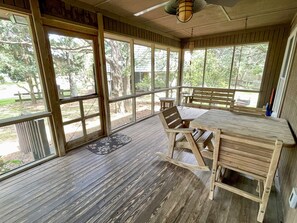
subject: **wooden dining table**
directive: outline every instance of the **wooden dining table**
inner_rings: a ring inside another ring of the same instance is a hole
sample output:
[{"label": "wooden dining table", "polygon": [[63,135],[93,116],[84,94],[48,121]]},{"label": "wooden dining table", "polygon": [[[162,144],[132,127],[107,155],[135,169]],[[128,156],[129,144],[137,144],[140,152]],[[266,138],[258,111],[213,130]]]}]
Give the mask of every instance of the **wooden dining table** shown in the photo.
[{"label": "wooden dining table", "polygon": [[284,147],[291,147],[295,145],[295,140],[293,136],[288,123],[285,119],[268,117],[262,117],[253,115],[249,115],[236,113],[230,111],[222,110],[217,110],[213,109],[205,112],[201,115],[196,118],[190,123],[190,127],[197,128],[205,130],[214,131],[217,129],[221,129],[223,131],[235,134],[239,134],[243,136],[252,137],[267,140],[282,140]]}]

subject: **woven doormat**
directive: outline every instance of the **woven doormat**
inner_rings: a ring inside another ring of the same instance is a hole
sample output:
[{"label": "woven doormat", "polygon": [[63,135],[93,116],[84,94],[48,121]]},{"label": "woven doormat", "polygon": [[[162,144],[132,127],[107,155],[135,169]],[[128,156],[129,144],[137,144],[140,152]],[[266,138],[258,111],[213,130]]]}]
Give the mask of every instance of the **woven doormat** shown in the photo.
[{"label": "woven doormat", "polygon": [[88,145],[87,148],[89,150],[94,153],[98,155],[105,155],[110,153],[118,149],[132,141],[132,140],[129,136],[122,134],[116,133],[118,134],[114,134],[108,137],[103,138]]}]

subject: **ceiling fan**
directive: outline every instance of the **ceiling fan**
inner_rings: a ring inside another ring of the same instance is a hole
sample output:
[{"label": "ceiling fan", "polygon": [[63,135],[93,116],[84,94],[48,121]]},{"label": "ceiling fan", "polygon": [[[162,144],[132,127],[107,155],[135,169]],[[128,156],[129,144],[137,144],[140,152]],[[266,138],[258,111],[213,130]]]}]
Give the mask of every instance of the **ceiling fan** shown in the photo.
[{"label": "ceiling fan", "polygon": [[194,13],[201,11],[207,4],[211,4],[216,5],[230,7],[234,6],[239,0],[170,0],[166,2],[164,2],[146,9],[140,12],[134,14],[134,16],[139,16],[163,6],[164,6],[165,12],[172,15],[176,15],[178,20],[183,23],[190,21]]}]

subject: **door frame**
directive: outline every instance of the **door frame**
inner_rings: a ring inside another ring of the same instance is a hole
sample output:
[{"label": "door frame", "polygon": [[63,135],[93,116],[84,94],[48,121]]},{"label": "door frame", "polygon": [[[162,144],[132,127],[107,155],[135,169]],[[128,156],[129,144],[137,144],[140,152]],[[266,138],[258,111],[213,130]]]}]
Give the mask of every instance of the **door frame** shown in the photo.
[{"label": "door frame", "polygon": [[[282,64],[281,70],[277,87],[273,106],[273,112],[272,116],[274,117],[278,117],[281,115],[283,107],[284,101],[284,96],[285,96],[288,84],[288,81],[290,77],[290,72],[292,67],[292,63],[295,55],[296,44],[297,40],[297,28],[296,26],[289,36],[288,39]],[[292,44],[290,49],[290,42],[292,39]],[[285,59],[288,58],[287,60]]]},{"label": "door frame", "polygon": [[[80,115],[82,115],[81,111],[83,108],[83,100],[98,98],[98,105],[99,109],[98,113],[101,129],[93,133],[88,134],[84,134],[84,136],[67,142],[66,141],[63,122],[61,122],[62,126],[62,130],[64,135],[64,142],[66,151],[68,151],[95,140],[102,137],[106,135],[105,113],[104,104],[104,98],[101,73],[100,66],[100,62],[98,42],[98,36],[94,35],[77,32],[49,26],[44,26],[45,33],[47,46],[49,50],[48,49],[49,55],[49,62],[54,72],[54,76],[53,78],[56,84],[56,78],[54,69],[53,60],[51,53],[51,48],[49,38],[49,34],[56,34],[65,36],[70,37],[87,39],[92,41],[93,43],[94,68],[94,72],[95,88],[96,93],[92,95],[80,96],[76,98],[63,99],[59,99],[58,103],[60,109],[55,112],[59,112],[62,118],[62,114],[61,110],[60,105],[73,102],[78,102],[80,109]],[[84,114],[80,118],[83,125],[85,118]],[[58,95],[58,90],[59,89],[55,88],[56,94]]]}]

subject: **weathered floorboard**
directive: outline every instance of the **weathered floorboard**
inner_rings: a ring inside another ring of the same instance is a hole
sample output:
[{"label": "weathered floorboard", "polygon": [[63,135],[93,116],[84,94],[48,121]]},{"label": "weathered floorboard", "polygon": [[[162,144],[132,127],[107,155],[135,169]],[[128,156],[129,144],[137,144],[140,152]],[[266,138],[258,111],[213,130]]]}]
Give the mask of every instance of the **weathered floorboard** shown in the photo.
[{"label": "weathered floorboard", "polygon": [[[153,117],[125,129],[120,132],[126,134],[132,138],[132,142],[108,155],[102,156],[96,155],[83,148],[69,152],[65,157],[57,158],[4,181],[0,182],[0,222],[60,222],[142,222],[213,222],[217,223],[234,222],[256,222],[258,204],[224,190],[216,190],[214,201],[208,200],[210,172],[196,171],[195,173],[160,160],[154,153],[166,150],[168,141],[158,117]],[[263,222],[280,222],[276,211],[268,211]],[[238,182],[250,191],[255,182],[238,177]],[[270,199],[268,210],[275,210],[277,201],[274,193],[272,193]],[[190,161],[194,159],[190,154],[182,158]]]}]

